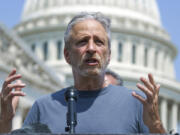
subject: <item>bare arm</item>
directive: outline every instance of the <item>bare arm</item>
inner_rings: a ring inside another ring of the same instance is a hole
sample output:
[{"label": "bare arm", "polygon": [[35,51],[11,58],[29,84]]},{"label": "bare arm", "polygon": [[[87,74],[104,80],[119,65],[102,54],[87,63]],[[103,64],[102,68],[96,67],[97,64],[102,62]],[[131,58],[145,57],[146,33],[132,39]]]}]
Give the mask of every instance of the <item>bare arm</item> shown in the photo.
[{"label": "bare arm", "polygon": [[[7,133],[11,131],[12,124],[12,120],[15,114],[17,105],[18,105],[19,97],[20,96],[25,96],[25,95],[21,90],[21,88],[25,87],[25,84],[24,84],[19,80],[12,84],[12,82],[22,77],[21,76],[21,75],[16,74],[16,69],[13,69],[3,84],[2,89],[0,94],[1,106],[0,123],[0,133]],[[14,88],[14,92],[13,90]]]},{"label": "bare arm", "polygon": [[143,105],[143,118],[145,125],[147,125],[149,129],[150,133],[166,133],[165,129],[164,128],[160,119],[158,108],[158,100],[160,85],[155,83],[154,79],[153,78],[152,74],[148,74],[148,79],[146,79],[142,77],[140,79],[141,81],[144,85],[138,83],[137,86],[142,92],[144,92],[147,98],[146,99],[134,92],[131,94],[140,101]]}]

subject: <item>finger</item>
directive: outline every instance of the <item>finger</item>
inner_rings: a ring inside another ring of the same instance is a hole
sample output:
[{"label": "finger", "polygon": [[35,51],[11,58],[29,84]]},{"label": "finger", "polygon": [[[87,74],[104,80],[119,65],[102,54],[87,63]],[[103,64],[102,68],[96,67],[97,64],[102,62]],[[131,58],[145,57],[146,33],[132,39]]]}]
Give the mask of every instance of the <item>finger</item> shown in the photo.
[{"label": "finger", "polygon": [[143,84],[151,91],[154,93],[154,88],[153,87],[148,80],[142,77],[140,79]]},{"label": "finger", "polygon": [[151,102],[153,99],[153,95],[152,91],[148,90],[147,88],[142,85],[138,83],[136,86],[142,91],[144,92],[147,97],[147,100]]},{"label": "finger", "polygon": [[7,78],[4,83],[3,85],[3,89],[4,88],[13,81],[22,77],[19,73],[18,75],[13,75]]},{"label": "finger", "polygon": [[[21,80],[17,80],[16,83],[19,84],[23,84]],[[21,91],[21,88],[17,87],[19,88],[15,88],[15,91]]]},{"label": "finger", "polygon": [[156,90],[156,84],[154,80],[153,75],[149,73],[148,76],[150,82],[154,87]]},{"label": "finger", "polygon": [[5,81],[4,80],[3,87],[7,87],[6,86],[8,83],[8,78],[11,76],[16,74],[16,69],[14,68],[10,73]]},{"label": "finger", "polygon": [[15,74],[16,74],[16,69],[14,68],[10,73],[8,76],[9,77]]},{"label": "finger", "polygon": [[9,99],[11,99],[16,96],[25,96],[26,94],[24,92],[20,91],[13,91],[15,92],[10,92],[6,98]]},{"label": "finger", "polygon": [[146,99],[141,96],[135,92],[133,90],[132,95],[133,96],[140,101],[143,105],[146,104]]},{"label": "finger", "polygon": [[26,85],[22,83],[21,84],[15,83],[13,84],[8,84],[6,88],[5,87],[6,91],[5,90],[4,95],[8,95],[8,93],[10,93],[14,87],[16,89],[21,89],[25,87]]}]

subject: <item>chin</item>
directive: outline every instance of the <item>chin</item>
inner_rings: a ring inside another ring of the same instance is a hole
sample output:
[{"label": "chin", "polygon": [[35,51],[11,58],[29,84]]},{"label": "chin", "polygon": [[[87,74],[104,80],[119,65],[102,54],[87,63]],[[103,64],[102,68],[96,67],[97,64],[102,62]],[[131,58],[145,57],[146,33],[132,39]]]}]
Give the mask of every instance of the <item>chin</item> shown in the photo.
[{"label": "chin", "polygon": [[[101,74],[101,70],[99,69],[86,69],[83,74],[87,75],[85,76],[90,76],[95,77],[100,75]],[[82,72],[83,72],[83,71],[82,70]]]}]

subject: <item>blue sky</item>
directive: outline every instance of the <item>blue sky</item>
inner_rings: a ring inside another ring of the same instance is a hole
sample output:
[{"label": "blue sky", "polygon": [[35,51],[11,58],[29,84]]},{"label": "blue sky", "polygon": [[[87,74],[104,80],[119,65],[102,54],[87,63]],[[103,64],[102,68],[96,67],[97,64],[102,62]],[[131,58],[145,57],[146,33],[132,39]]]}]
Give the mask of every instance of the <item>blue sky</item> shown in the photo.
[{"label": "blue sky", "polygon": [[179,82],[180,80],[180,26],[179,28],[180,20],[180,10],[179,6],[180,4],[180,0],[171,0],[173,1],[167,0],[157,0],[161,16],[161,20],[163,25],[166,30],[170,35],[173,43],[174,43],[178,50],[178,54],[176,58],[175,63],[176,77]]},{"label": "blue sky", "polygon": [[[170,35],[172,39],[172,41],[176,46],[179,52],[175,61],[176,77],[179,82],[180,80],[180,69],[179,71],[180,63],[180,26],[179,28],[180,20],[180,10],[179,6],[180,4],[180,0],[172,0],[174,1],[166,0],[157,0],[158,3],[161,16],[162,23],[164,27],[168,32]],[[1,0],[0,7],[0,22],[5,24],[6,25],[10,28],[12,27],[20,21],[21,15],[21,14],[23,7],[24,0]]]}]

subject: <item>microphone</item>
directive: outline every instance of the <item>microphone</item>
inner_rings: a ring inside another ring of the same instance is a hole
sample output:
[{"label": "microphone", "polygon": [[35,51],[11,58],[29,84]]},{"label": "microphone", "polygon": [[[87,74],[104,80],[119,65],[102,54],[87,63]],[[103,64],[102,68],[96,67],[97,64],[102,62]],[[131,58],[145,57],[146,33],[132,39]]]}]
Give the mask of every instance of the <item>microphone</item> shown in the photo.
[{"label": "microphone", "polygon": [[65,127],[65,131],[71,133],[69,134],[74,134],[75,132],[75,127],[77,124],[76,104],[77,100],[77,92],[74,88],[73,86],[69,88],[68,88],[66,92],[65,93],[65,98],[68,105],[66,117],[67,121],[67,127]]}]

